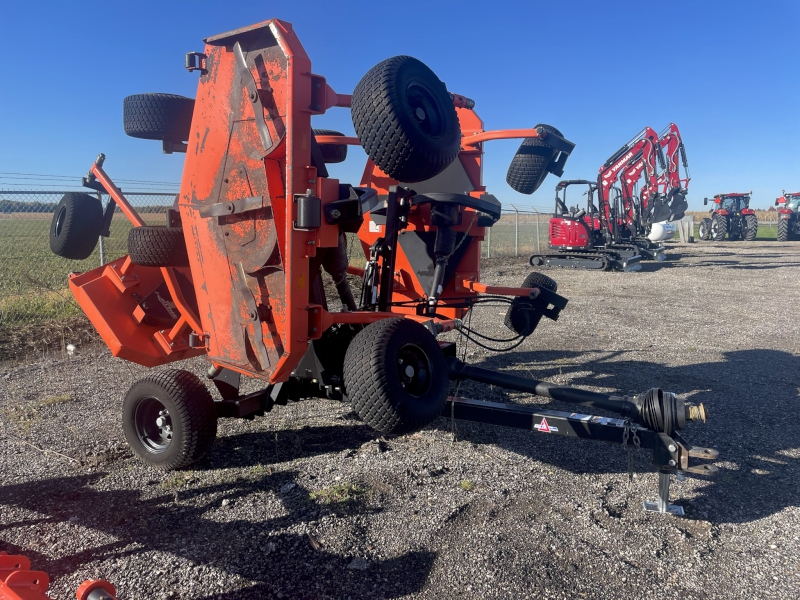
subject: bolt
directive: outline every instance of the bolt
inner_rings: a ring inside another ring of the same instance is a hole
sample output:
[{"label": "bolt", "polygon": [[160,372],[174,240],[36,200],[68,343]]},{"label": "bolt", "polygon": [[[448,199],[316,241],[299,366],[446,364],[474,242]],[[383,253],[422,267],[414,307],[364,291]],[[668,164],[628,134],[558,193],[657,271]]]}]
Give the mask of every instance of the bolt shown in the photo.
[{"label": "bolt", "polygon": [[669,463],[669,465],[673,467],[677,464],[675,460],[670,460]]},{"label": "bolt", "polygon": [[668,450],[672,453],[676,452],[677,448],[674,444],[670,444],[668,447]]},{"label": "bolt", "polygon": [[408,364],[405,368],[405,375],[410,378],[414,376],[415,372],[412,366]]},{"label": "bolt", "polygon": [[226,205],[226,210],[230,213],[234,213],[235,211],[235,205],[231,202]]},{"label": "bolt", "polygon": [[257,97],[257,94],[254,92],[250,92],[249,97],[252,102],[255,102]]},{"label": "bolt", "polygon": [[313,332],[311,333],[316,333],[317,331],[317,327],[312,327],[311,331]]}]

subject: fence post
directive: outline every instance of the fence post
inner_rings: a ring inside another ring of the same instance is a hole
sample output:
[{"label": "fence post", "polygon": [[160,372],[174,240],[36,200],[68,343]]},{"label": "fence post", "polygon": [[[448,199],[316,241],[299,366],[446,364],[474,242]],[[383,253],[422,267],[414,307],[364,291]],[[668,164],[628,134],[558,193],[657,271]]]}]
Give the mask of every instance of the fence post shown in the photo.
[{"label": "fence post", "polygon": [[515,205],[511,204],[511,205],[515,212],[515,257],[519,257],[518,247],[519,227],[519,211]]},{"label": "fence post", "polygon": [[539,211],[534,207],[530,207],[536,214],[537,219],[536,220],[537,225],[536,226],[537,249],[537,253],[541,253],[540,244],[540,215]]}]

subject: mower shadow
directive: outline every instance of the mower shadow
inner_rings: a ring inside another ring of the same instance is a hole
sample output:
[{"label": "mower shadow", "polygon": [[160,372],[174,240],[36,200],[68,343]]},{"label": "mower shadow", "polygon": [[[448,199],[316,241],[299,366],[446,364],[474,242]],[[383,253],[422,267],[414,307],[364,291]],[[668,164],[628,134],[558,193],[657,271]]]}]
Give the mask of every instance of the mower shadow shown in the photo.
[{"label": "mower shadow", "polygon": [[[81,552],[55,559],[29,548],[0,542],[0,550],[28,555],[36,569],[47,571],[53,579],[72,574],[91,562],[155,552],[179,556],[196,565],[210,566],[233,575],[248,587],[207,597],[242,600],[269,597],[279,592],[290,598],[340,597],[344,589],[351,598],[397,598],[423,590],[436,555],[427,551],[411,551],[392,559],[370,560],[368,572],[348,568],[349,563],[359,555],[356,548],[352,557],[326,550],[324,546],[314,548],[306,531],[313,533],[314,522],[326,515],[348,519],[381,511],[364,499],[328,505],[311,499],[310,490],[298,483],[298,471],[271,472],[269,468],[240,472],[230,480],[204,483],[191,482],[176,488],[155,487],[148,490],[98,490],[96,486],[107,474],[101,473],[63,477],[0,487],[0,505],[14,506],[39,514],[36,518],[0,526],[0,531],[40,521],[48,523],[71,522],[104,535],[73,533],[80,538],[101,538],[104,542]],[[362,426],[332,428],[307,428],[297,434],[306,441],[306,454],[335,453],[367,438]],[[247,446],[256,454],[267,455],[275,448],[258,448],[257,437],[235,436],[231,444]],[[166,579],[147,597],[159,597],[169,592],[166,578],[152,577],[150,581]],[[151,554],[142,558],[154,572],[161,566]],[[245,510],[246,518],[231,518],[243,512],[230,509],[240,504],[253,506]],[[321,440],[330,438],[334,428],[342,437],[325,446]],[[233,461],[238,465],[254,464],[235,452]],[[259,506],[278,503],[281,509],[268,511]],[[270,441],[268,435],[260,435],[262,445]],[[224,474],[232,464],[226,460]]]},{"label": "mower shadow", "polygon": [[[712,522],[749,522],[800,504],[800,430],[794,422],[800,397],[800,357],[787,352],[769,349],[727,351],[724,362],[708,362],[679,366],[624,359],[626,352],[587,351],[583,352],[522,352],[515,355],[513,363],[529,365],[528,374],[537,379],[564,382],[577,387],[599,387],[631,395],[656,387],[675,392],[694,403],[704,403],[709,415],[707,424],[689,424],[685,437],[696,446],[716,448],[720,453],[719,474],[701,478],[709,483],[697,491],[693,503],[703,507]],[[537,435],[529,432],[458,423],[459,437],[481,443],[492,443],[574,473],[627,472],[627,454],[615,445]],[[485,388],[462,385],[459,395],[497,401],[521,401],[494,387],[487,396]],[[542,408],[603,414],[592,409],[543,400]],[[648,455],[640,451],[634,463],[634,471],[653,472]],[[502,368],[509,360],[491,357],[479,365],[488,368]],[[770,373],[768,381],[753,379],[753,373]]]}]

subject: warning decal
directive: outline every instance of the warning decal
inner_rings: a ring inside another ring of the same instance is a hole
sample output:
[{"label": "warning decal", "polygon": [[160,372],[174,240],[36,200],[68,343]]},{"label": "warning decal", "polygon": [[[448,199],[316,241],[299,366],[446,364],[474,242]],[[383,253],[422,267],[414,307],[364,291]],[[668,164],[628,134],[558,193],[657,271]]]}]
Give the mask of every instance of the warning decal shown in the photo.
[{"label": "warning decal", "polygon": [[549,433],[552,432],[558,432],[558,427],[550,426],[547,422],[546,418],[543,418],[541,423],[533,425],[535,426],[533,427],[541,432]]}]

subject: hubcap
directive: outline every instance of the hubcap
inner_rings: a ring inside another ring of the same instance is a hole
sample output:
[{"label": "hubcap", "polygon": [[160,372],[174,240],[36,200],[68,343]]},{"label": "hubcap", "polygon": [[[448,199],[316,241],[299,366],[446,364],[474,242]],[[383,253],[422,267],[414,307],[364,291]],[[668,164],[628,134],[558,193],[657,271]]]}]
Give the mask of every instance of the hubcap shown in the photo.
[{"label": "hubcap", "polygon": [[134,423],[137,436],[144,448],[155,454],[159,454],[167,450],[173,439],[173,430],[171,418],[168,409],[155,397],[146,397],[140,401],[136,408],[134,419]]},{"label": "hubcap", "polygon": [[407,344],[400,349],[397,362],[397,371],[401,385],[406,392],[415,397],[420,397],[426,394],[431,388],[431,369],[429,360],[425,352],[419,347],[413,344]]},{"label": "hubcap", "polygon": [[443,135],[445,131],[444,115],[440,106],[435,97],[427,87],[416,83],[413,83],[408,86],[406,93],[406,99],[416,122],[425,133],[433,137],[439,137]]}]

